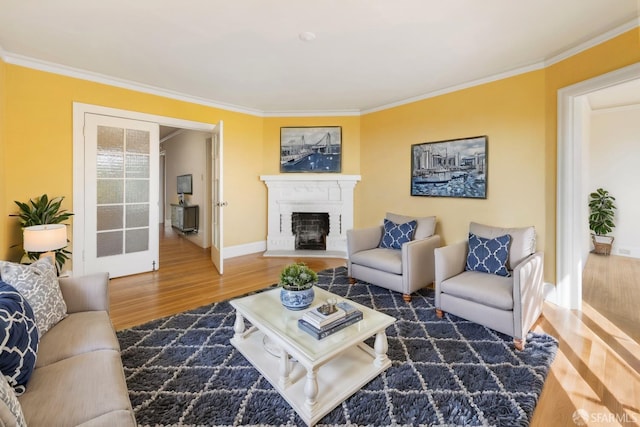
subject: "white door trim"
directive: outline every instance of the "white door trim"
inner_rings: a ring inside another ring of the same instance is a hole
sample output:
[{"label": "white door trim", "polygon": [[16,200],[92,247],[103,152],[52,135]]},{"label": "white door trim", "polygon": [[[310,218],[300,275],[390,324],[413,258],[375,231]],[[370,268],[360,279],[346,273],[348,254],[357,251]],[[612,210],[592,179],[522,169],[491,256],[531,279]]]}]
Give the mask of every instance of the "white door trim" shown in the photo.
[{"label": "white door trim", "polygon": [[88,104],[73,102],[73,199],[72,212],[74,212],[73,221],[72,250],[73,275],[78,276],[84,274],[84,243],[85,215],[83,207],[85,202],[84,193],[84,163],[85,159],[84,140],[84,118],[87,113],[100,115],[111,116],[135,120],[152,122],[161,125],[207,132],[212,132],[216,124],[204,123],[139,112],[118,109]]},{"label": "white door trim", "polygon": [[582,171],[583,149],[582,129],[585,124],[584,107],[586,100],[585,96],[592,92],[640,78],[640,62],[558,90],[557,176],[556,256],[556,294],[552,300],[562,307],[581,310],[582,298],[582,277],[584,248],[582,248],[584,225],[588,219],[584,216]]}]

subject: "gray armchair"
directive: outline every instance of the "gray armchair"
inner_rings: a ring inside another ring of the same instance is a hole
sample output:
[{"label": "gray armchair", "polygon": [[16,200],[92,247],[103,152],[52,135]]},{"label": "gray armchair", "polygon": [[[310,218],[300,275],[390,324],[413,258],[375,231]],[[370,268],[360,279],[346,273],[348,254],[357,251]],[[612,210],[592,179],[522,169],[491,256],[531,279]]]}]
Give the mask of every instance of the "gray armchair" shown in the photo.
[{"label": "gray armchair", "polygon": [[506,267],[512,276],[506,277],[484,272],[465,270],[469,246],[468,240],[440,248],[435,250],[435,297],[436,312],[439,318],[446,312],[486,326],[499,332],[512,336],[517,349],[521,350],[525,347],[527,333],[541,314],[543,302],[543,252],[535,252],[535,227],[515,228],[501,228],[471,223],[469,232],[480,237],[491,239],[508,234],[511,238]]},{"label": "gray armchair", "polygon": [[387,213],[386,218],[398,224],[405,223],[415,219],[418,223],[412,240],[403,244],[400,249],[391,249],[379,247],[384,231],[382,226],[348,230],[347,235],[348,259],[348,273],[353,282],[357,279],[401,293],[405,301],[410,302],[412,293],[434,282],[434,249],[440,246],[440,236],[434,234],[436,221],[435,216],[422,218],[417,218]]}]

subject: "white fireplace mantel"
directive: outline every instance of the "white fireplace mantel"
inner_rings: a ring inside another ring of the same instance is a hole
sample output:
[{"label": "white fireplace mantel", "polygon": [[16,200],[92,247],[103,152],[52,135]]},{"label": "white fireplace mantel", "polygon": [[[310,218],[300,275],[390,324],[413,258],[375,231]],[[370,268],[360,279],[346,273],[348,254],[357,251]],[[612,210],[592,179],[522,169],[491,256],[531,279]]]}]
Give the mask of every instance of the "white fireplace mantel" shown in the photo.
[{"label": "white fireplace mantel", "polygon": [[[286,256],[347,257],[346,230],[353,228],[354,207],[353,194],[355,185],[361,179],[360,175],[324,174],[301,174],[283,175],[263,175],[259,178],[266,183],[268,190],[268,221],[267,250],[264,256]],[[329,214],[329,231],[326,242],[326,250],[295,250],[295,237],[292,232],[291,221],[291,215],[296,212],[317,212]]]}]

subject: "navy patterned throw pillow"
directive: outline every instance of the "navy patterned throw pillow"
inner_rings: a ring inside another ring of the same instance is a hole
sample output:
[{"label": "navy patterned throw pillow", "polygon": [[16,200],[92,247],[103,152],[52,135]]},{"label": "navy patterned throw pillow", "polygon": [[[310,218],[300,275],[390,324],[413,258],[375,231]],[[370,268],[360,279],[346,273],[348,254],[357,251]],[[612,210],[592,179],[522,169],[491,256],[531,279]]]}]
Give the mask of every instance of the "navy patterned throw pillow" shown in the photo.
[{"label": "navy patterned throw pillow", "polygon": [[0,371],[17,395],[22,394],[35,366],[38,347],[39,337],[34,314],[30,305],[18,291],[10,285],[0,281]]},{"label": "navy patterned throw pillow", "polygon": [[476,271],[488,273],[508,277],[511,275],[506,265],[509,255],[509,248],[511,241],[511,235],[504,235],[491,239],[479,237],[472,233],[469,233],[469,247],[465,270]]},{"label": "navy patterned throw pillow", "polygon": [[401,249],[402,244],[411,241],[413,238],[417,224],[416,220],[401,224],[397,224],[387,219],[384,219],[384,233],[381,241],[379,245],[380,248]]}]

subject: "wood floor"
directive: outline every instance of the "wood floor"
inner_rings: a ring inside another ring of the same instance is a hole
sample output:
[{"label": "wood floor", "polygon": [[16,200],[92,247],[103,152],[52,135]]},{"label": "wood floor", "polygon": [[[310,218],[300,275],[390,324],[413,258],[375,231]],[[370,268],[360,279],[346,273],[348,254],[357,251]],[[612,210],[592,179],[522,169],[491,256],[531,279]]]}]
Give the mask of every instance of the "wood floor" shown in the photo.
[{"label": "wood floor", "polygon": [[[636,316],[640,310],[639,274],[640,260],[626,264],[631,259],[619,257],[599,257],[588,261],[584,275],[585,304],[581,312],[562,309],[547,303],[534,331],[548,333],[560,341],[559,350],[546,381],[531,424],[536,427],[585,425],[596,426],[640,426],[640,346],[636,338],[640,327],[637,317],[626,318],[625,310]],[[256,290],[277,282],[280,269],[292,258],[264,258],[259,253],[225,260],[224,276],[219,276],[211,264],[208,250],[201,249],[172,231],[161,229],[160,269],[154,272],[114,279],[110,282],[111,316],[116,329],[123,329],[158,318]],[[342,259],[309,258],[304,259],[315,271],[346,264]],[[573,418],[577,410],[586,418],[586,424],[576,423]],[[616,315],[619,327],[602,314],[609,315],[607,310]],[[621,285],[621,296],[612,288]],[[597,291],[606,292],[606,296],[598,295]]]}]

